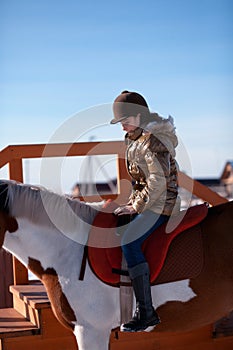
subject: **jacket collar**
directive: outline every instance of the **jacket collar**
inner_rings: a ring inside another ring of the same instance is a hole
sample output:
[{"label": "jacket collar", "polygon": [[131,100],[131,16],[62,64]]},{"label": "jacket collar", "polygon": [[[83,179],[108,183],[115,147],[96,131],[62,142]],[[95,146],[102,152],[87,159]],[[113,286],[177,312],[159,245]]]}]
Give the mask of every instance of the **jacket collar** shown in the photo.
[{"label": "jacket collar", "polygon": [[132,132],[128,132],[125,136],[125,138],[131,140],[135,141],[136,140],[142,135],[143,129],[139,127],[137,128],[133,131]]}]

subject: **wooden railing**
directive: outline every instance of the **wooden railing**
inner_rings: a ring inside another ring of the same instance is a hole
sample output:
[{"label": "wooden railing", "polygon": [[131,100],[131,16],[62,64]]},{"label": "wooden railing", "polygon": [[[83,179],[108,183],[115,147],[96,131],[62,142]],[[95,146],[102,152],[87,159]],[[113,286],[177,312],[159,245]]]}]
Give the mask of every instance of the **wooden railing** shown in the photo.
[{"label": "wooden railing", "polygon": [[[8,146],[0,152],[0,168],[8,164],[9,168],[9,178],[20,182],[24,182],[23,165],[23,159],[30,159],[46,157],[60,157],[100,155],[106,155],[113,154],[117,156],[116,160],[117,164],[117,175],[118,193],[98,196],[89,196],[84,198],[90,201],[95,200],[107,199],[110,198],[115,200],[119,203],[123,203],[128,196],[131,186],[130,180],[125,165],[125,144],[121,141],[87,142],[80,143],[42,144]],[[227,202],[227,200],[191,178],[180,171],[179,176],[179,186],[184,188],[198,197],[208,202],[212,205],[216,205],[222,203]],[[28,283],[28,274],[27,270],[17,259],[13,259],[14,284],[24,284]]]},{"label": "wooden railing", "polygon": [[[117,156],[116,162],[117,170],[117,175],[118,195],[105,195],[101,198],[110,198],[120,200],[121,196],[125,196],[126,189],[130,189],[130,182],[128,174],[125,167],[125,144],[121,141],[106,142],[90,142],[76,143],[68,144],[70,143],[50,144],[40,144],[8,146],[0,152],[0,168],[9,163],[9,178],[20,182],[24,182],[23,175],[23,159],[32,159],[46,157],[62,157],[104,155],[108,155],[113,154]],[[99,196],[87,196],[88,200],[95,200],[100,198]],[[124,186],[124,191],[122,187],[122,186]]]}]

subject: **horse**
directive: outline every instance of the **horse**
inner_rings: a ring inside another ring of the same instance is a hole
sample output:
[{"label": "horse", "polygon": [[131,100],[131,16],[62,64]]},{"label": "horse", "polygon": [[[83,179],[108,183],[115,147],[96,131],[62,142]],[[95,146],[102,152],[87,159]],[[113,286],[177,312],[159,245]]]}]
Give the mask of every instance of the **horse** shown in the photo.
[{"label": "horse", "polygon": [[[120,325],[120,312],[119,289],[101,282],[94,274],[87,263],[84,280],[79,279],[85,244],[87,244],[89,232],[95,218],[104,203],[86,203],[57,194],[45,189],[19,183],[9,180],[1,180],[0,185],[0,244],[18,259],[41,280],[46,289],[54,314],[61,323],[73,331],[76,338],[79,350],[108,350],[110,331]],[[161,284],[152,286],[153,303],[162,321],[155,329],[159,332],[180,332],[192,330],[211,323],[221,318],[233,309],[233,214],[233,202],[229,202],[208,209],[207,217],[200,223],[202,233],[204,256],[204,267],[196,278]]]}]

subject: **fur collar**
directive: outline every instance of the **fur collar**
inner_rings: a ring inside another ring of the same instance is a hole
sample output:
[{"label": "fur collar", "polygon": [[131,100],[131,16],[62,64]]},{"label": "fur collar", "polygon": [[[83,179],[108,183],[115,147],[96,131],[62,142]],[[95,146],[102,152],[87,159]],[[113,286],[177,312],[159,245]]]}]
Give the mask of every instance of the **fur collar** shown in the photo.
[{"label": "fur collar", "polygon": [[161,118],[157,121],[154,121],[149,123],[143,127],[144,131],[145,134],[149,133],[154,135],[166,148],[173,157],[175,156],[175,148],[176,148],[178,144],[178,140],[175,132],[175,128],[173,119],[170,115],[167,119]]},{"label": "fur collar", "polygon": [[153,135],[161,142],[161,146],[159,148],[160,151],[166,151],[168,150],[172,157],[175,157],[175,149],[178,144],[178,140],[175,132],[175,128],[173,118],[170,116],[166,119],[159,116],[155,113],[155,121],[150,122],[136,129],[132,132],[125,134],[125,141],[127,145],[130,141],[128,140],[134,141],[138,139],[141,135],[145,135],[149,134]]}]

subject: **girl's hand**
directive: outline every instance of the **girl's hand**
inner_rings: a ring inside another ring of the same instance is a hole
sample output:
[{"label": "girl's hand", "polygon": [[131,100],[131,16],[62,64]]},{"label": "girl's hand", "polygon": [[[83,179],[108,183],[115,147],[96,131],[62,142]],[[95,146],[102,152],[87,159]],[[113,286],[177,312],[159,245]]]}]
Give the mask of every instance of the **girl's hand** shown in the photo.
[{"label": "girl's hand", "polygon": [[137,213],[132,206],[133,205],[126,205],[124,206],[118,207],[114,212],[115,215],[120,215],[118,216],[122,215],[131,214],[129,215],[135,214]]}]

